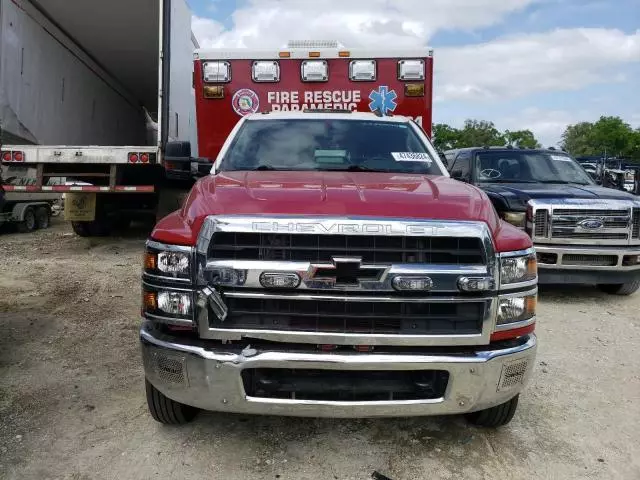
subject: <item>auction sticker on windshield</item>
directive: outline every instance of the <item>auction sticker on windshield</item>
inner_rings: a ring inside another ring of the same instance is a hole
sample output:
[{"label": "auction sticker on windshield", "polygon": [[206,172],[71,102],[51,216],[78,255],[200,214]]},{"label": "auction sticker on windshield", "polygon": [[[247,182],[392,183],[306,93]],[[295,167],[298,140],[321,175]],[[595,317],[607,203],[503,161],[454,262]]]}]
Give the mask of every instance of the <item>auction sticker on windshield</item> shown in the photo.
[{"label": "auction sticker on windshield", "polygon": [[570,161],[572,161],[570,157],[561,155],[551,155],[551,158],[556,161],[572,162]]},{"label": "auction sticker on windshield", "polygon": [[432,160],[428,153],[414,152],[392,152],[391,154],[395,161],[401,161],[424,162],[431,164]]}]

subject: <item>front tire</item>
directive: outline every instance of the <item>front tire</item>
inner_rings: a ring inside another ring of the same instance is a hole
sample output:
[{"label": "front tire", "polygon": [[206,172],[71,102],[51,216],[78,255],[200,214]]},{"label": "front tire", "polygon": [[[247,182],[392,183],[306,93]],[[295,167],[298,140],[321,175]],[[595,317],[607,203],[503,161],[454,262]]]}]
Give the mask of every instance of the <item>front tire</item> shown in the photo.
[{"label": "front tire", "polygon": [[49,210],[45,207],[39,207],[36,211],[36,221],[38,229],[45,229],[49,228],[50,224],[50,215]]},{"label": "front tire", "polygon": [[198,409],[180,403],[170,399],[164,395],[158,390],[145,378],[146,394],[148,407],[152,417],[158,422],[169,425],[179,425],[191,422],[197,416]]},{"label": "front tire", "polygon": [[24,213],[24,218],[18,225],[18,230],[22,233],[26,233],[34,231],[37,227],[36,216],[34,209],[28,206]]},{"label": "front tire", "polygon": [[468,414],[467,418],[469,422],[475,425],[484,427],[495,428],[508,424],[512,419],[517,408],[519,396],[516,396],[509,401],[491,408]]},{"label": "front tire", "polygon": [[632,294],[636,292],[640,287],[640,279],[636,279],[630,281],[623,284],[601,284],[597,287],[602,291],[609,294],[616,295],[627,296]]}]

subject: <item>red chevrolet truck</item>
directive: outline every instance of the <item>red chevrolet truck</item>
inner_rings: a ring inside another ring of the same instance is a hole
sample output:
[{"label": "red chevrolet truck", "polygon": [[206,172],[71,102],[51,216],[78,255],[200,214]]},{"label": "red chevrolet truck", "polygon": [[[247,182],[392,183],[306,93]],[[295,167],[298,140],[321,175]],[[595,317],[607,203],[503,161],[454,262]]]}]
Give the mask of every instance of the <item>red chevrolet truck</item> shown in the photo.
[{"label": "red chevrolet truck", "polygon": [[[365,113],[322,107],[253,113],[255,97],[249,94],[236,105],[243,114],[218,151],[211,173],[197,181],[180,209],[159,221],[147,242],[143,274],[141,343],[149,411],[155,420],[171,425],[191,421],[199,409],[240,413],[324,417],[364,417],[466,414],[472,423],[489,427],[503,426],[513,418],[520,394],[534,370],[536,346],[537,263],[531,240],[526,233],[500,219],[486,194],[479,188],[451,179],[426,133],[412,118],[392,114],[384,108]],[[200,149],[215,144],[214,121],[199,104]],[[386,103],[374,95],[372,102]]]}]

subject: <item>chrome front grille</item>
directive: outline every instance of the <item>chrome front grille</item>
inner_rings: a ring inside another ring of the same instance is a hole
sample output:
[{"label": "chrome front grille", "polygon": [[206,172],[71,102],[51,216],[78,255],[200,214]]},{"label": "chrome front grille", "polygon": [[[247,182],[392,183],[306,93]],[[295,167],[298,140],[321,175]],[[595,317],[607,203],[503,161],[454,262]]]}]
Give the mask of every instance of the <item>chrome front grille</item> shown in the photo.
[{"label": "chrome front grille", "polygon": [[559,208],[554,208],[554,216],[572,216],[589,218],[590,217],[612,217],[629,216],[629,209],[621,209],[617,210],[609,209],[581,209]]},{"label": "chrome front grille", "polygon": [[483,320],[490,307],[490,302],[481,300],[472,302],[456,303],[428,302],[430,301],[413,302],[408,297],[406,302],[391,302],[373,297],[366,301],[354,301],[346,292],[328,299],[290,296],[286,298],[234,296],[232,292],[227,292],[224,296],[229,309],[228,317],[223,322],[213,319],[211,327],[225,329],[278,330],[332,333],[387,334],[399,335],[446,335],[477,334],[481,333]]},{"label": "chrome front grille", "polygon": [[535,236],[544,237],[548,236],[548,219],[549,215],[548,210],[544,209],[536,210],[535,218],[534,231]]},{"label": "chrome front grille", "polygon": [[[260,217],[226,216],[206,218],[197,242],[198,285],[216,290],[228,309],[226,317],[220,317],[209,308],[206,315],[197,317],[201,338],[228,340],[248,338],[279,342],[348,345],[401,345],[405,346],[469,345],[488,344],[497,306],[495,288],[473,295],[463,293],[457,284],[461,277],[488,278],[497,282],[496,256],[488,227],[482,222],[310,217]],[[427,277],[428,285],[423,291],[397,291],[396,278],[405,276]],[[265,285],[265,274],[275,276],[284,274],[298,277],[299,281],[283,289]]]},{"label": "chrome front grille", "polygon": [[213,236],[209,249],[209,258],[219,260],[247,260],[331,263],[334,256],[355,257],[361,258],[364,264],[422,264],[481,265],[485,263],[481,238],[447,237],[417,237],[358,235],[281,234],[222,232]]},{"label": "chrome front grille", "polygon": [[528,205],[533,211],[533,225],[529,231],[534,241],[540,244],[568,244],[591,245],[616,245],[629,245],[632,238],[640,238],[640,209],[630,200],[549,199],[550,200],[531,200]]}]

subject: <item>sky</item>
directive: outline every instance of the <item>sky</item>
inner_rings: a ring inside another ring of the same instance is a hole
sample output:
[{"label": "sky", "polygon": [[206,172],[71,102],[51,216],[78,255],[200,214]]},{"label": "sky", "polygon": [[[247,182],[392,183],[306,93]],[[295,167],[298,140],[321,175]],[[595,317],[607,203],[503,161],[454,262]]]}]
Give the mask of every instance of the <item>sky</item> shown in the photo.
[{"label": "sky", "polygon": [[459,127],[469,118],[493,121],[500,130],[531,129],[544,146],[557,145],[567,125],[583,121],[595,121],[602,115],[618,115],[634,127],[640,127],[640,0],[281,0],[188,0],[193,12],[193,30],[202,47],[282,48],[289,39],[323,39],[337,40],[348,48],[403,47],[429,46],[434,49],[435,75],[433,121]]}]

